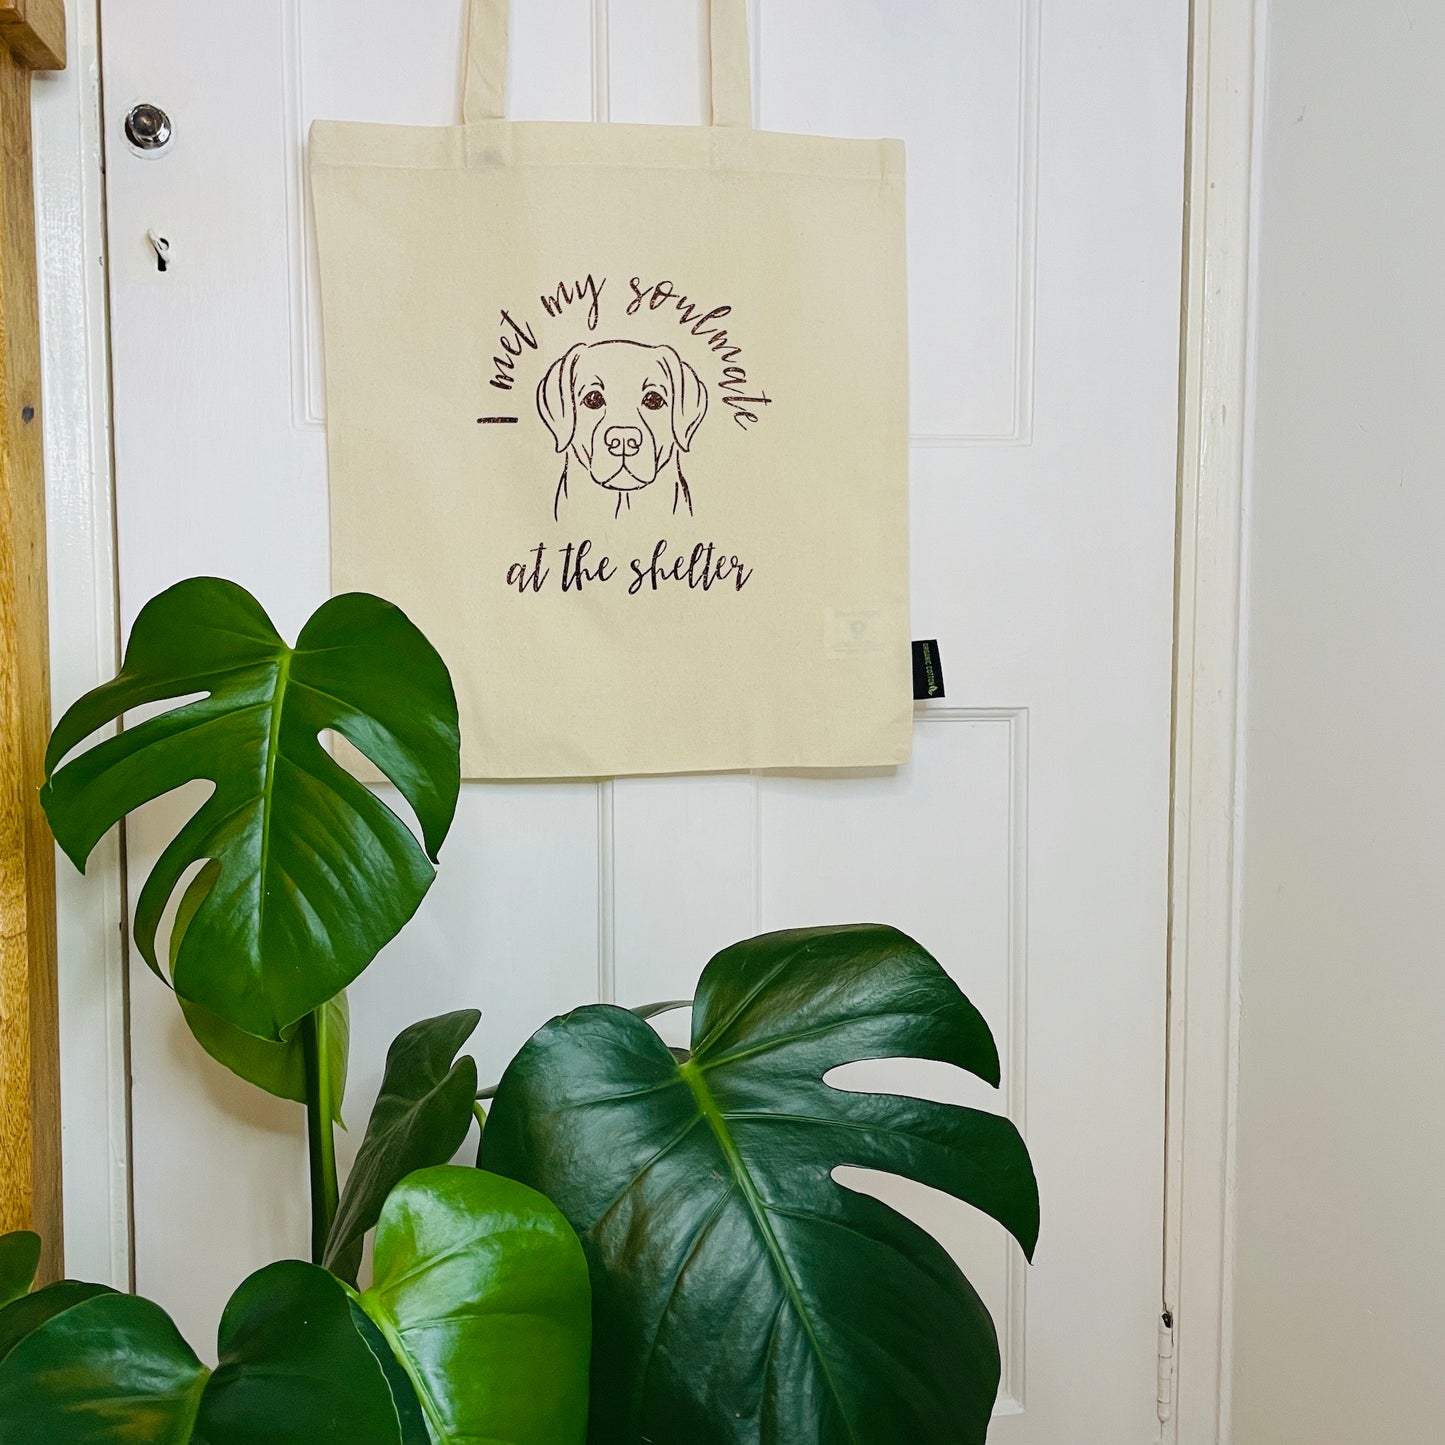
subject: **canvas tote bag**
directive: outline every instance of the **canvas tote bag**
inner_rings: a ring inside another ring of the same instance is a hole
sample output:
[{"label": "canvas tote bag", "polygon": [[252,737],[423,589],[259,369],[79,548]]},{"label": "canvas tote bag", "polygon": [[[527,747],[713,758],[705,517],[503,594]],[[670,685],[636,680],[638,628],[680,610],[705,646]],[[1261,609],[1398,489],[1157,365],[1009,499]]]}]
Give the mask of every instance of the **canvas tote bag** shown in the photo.
[{"label": "canvas tote bag", "polygon": [[897,764],[909,756],[912,720],[907,555],[904,161],[901,142],[800,137],[752,130],[745,0],[712,0],[710,128],[504,121],[507,0],[472,0],[463,126],[428,128],[317,121],[310,132],[310,162],[321,271],[327,387],[333,586],[391,598],[431,637],[452,670],[461,708],[464,776],[510,778]]}]

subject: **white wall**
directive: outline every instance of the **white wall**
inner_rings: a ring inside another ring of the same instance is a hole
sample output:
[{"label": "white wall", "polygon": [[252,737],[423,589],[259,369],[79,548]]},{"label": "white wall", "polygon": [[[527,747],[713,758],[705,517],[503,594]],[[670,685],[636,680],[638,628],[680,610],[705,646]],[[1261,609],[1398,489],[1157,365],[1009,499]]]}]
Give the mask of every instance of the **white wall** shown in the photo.
[{"label": "white wall", "polygon": [[1445,636],[1445,86],[1445,6],[1414,0],[1270,0],[1258,269],[1257,403],[1253,454],[1241,973],[1243,999],[1233,1433],[1235,1445],[1413,1445],[1445,1434]]}]

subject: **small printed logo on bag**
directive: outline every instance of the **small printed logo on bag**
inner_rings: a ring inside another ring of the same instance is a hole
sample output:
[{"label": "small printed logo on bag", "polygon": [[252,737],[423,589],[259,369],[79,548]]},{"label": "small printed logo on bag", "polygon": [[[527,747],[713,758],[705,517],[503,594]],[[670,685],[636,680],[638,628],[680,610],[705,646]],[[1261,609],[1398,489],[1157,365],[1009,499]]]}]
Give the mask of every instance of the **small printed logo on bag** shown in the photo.
[{"label": "small printed logo on bag", "polygon": [[857,610],[835,609],[824,616],[824,655],[830,658],[853,658],[876,654],[883,645],[883,614],[876,610]]}]

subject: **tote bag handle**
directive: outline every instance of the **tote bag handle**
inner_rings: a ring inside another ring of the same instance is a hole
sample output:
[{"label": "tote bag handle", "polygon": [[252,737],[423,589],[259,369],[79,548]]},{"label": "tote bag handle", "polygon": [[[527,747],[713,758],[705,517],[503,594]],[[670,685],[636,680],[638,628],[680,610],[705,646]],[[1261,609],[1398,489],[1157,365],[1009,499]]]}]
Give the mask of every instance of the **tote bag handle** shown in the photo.
[{"label": "tote bag handle", "polygon": [[[751,87],[746,0],[710,0],[711,123],[715,126],[746,128],[751,126]],[[466,122],[504,119],[508,42],[509,0],[470,0],[463,115]]]}]

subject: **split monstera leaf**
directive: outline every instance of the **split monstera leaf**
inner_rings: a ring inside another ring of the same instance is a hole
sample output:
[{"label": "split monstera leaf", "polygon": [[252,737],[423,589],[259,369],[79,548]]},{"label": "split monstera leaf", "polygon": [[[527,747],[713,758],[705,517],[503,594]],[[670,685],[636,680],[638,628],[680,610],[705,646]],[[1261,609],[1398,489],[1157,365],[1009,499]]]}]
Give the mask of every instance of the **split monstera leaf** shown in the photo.
[{"label": "split monstera leaf", "polygon": [[1038,1193],[1027,1150],[1011,1122],[976,1110],[898,1096],[845,1092],[824,1081],[842,1063],[897,1056],[943,1061],[998,1085],[1000,1063],[987,1025],[938,963],[915,942],[890,927],[862,926],[769,934],[725,949],[704,970],[693,1010],[691,1051],[681,1062],[638,1014],[615,1007],[586,1006],[545,1026],[520,1052],[502,1078],[483,1138],[481,1164],[532,1185],[555,1201],[580,1235],[592,1268],[594,1304],[591,1441],[596,1445],[747,1445],[815,1442],[819,1445],[967,1445],[984,1440],[1001,1373],[996,1336],[989,1313],[955,1263],[930,1236],[889,1207],[832,1179],[841,1164],[888,1171],[944,1191],[998,1219],[1031,1257],[1039,1231]]},{"label": "split monstera leaf", "polygon": [[[368,594],[344,594],[322,605],[289,648],[254,598],[233,582],[196,577],[153,598],[137,617],[119,676],[79,700],[57,724],[47,754],[42,802],[58,842],[79,869],[108,828],[145,803],[195,780],[209,781],[214,790],[157,859],[135,905],[135,938],[141,954],[158,976],[157,933],[166,906],[189,867],[203,862],[169,980],[182,999],[247,1035],[281,1044],[300,1019],[341,993],[410,919],[433,881],[437,853],[453,818],[459,787],[459,737],[455,699],[445,664],[400,610]],[[422,840],[324,749],[320,734],[329,730],[347,739],[395,785],[417,815]],[[138,723],[65,763],[73,749],[126,711],[199,693],[203,695]]]}]

